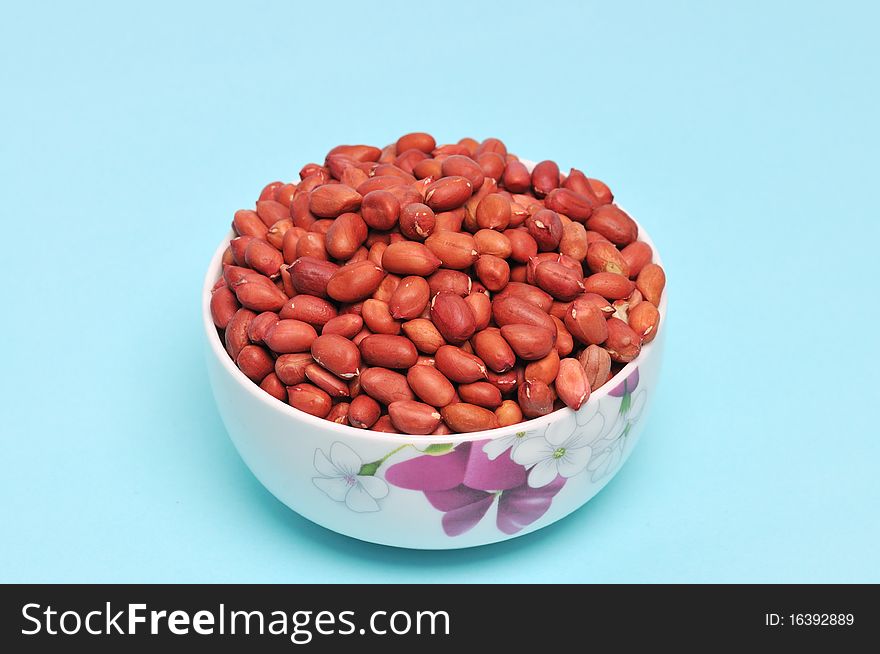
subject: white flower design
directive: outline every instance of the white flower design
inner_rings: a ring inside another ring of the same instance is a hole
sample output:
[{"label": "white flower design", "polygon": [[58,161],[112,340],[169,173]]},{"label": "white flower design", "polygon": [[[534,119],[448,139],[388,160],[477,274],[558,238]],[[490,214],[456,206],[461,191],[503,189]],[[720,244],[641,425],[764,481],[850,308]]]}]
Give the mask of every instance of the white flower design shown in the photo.
[{"label": "white flower design", "polygon": [[513,454],[517,447],[529,437],[528,432],[521,431],[499,438],[493,439],[486,443],[483,447],[484,452],[490,460],[494,460],[499,456],[509,449],[511,450],[511,458],[513,458]]},{"label": "white flower design", "polygon": [[597,439],[601,433],[604,425],[604,417],[598,411],[598,402],[587,405],[580,410],[550,424],[542,436],[526,439],[520,442],[511,453],[511,460],[526,467],[533,466],[529,472],[528,483],[531,488],[540,488],[554,481],[558,475],[568,478],[578,474],[586,468],[592,454],[591,442]]},{"label": "white flower design", "polygon": [[640,419],[646,400],[646,393],[644,389],[633,396],[629,406],[617,414],[617,418],[605,436],[592,444],[593,455],[587,467],[591,474],[591,480],[595,482],[603,478],[615,470],[622,459],[631,427]]},{"label": "white flower design", "polygon": [[384,497],[390,492],[385,481],[376,477],[359,474],[363,464],[362,460],[351,448],[340,442],[334,442],[331,447],[329,459],[320,448],[315,451],[314,464],[316,470],[321,476],[312,478],[314,485],[336,502],[344,502],[349,509],[356,512],[375,512],[380,508],[376,500]]}]

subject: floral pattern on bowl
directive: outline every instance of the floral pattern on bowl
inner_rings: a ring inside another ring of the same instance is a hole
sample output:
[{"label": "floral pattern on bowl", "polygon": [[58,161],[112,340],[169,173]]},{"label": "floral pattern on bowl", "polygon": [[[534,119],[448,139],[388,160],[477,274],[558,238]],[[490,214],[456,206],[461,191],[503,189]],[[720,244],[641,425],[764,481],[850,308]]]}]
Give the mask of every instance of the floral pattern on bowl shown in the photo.
[{"label": "floral pattern on bowl", "polygon": [[[408,443],[392,450],[380,459],[367,463],[347,445],[337,441],[332,444],[327,455],[322,449],[315,450],[314,465],[319,475],[312,482],[331,499],[358,513],[381,511],[381,501],[393,488],[421,492],[429,505],[443,514],[440,520],[443,532],[451,538],[465,534],[482,521],[497,501],[495,525],[502,534],[513,535],[537,521],[549,510],[555,496],[562,491],[569,479],[587,472],[592,483],[599,482],[614,472],[622,462],[632,428],[641,417],[647,398],[646,389],[638,389],[640,372],[636,368],[600,401],[587,403],[577,412],[571,411],[539,432],[516,432],[499,438],[431,445],[421,450],[416,443]],[[414,457],[386,466],[391,458],[410,447],[419,453]]]}]

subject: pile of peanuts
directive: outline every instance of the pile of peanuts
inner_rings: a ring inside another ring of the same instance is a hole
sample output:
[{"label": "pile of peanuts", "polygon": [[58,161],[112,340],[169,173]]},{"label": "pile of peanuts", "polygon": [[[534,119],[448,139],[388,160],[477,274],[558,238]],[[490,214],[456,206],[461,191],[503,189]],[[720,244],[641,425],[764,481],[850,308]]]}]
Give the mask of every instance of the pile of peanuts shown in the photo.
[{"label": "pile of peanuts", "polygon": [[275,398],[307,413],[356,428],[411,434],[442,434],[477,431],[511,425],[567,406],[577,410],[657,333],[665,275],[647,244],[638,240],[638,225],[614,203],[609,187],[574,168],[565,176],[553,161],[540,161],[531,172],[499,139],[466,139],[439,147],[429,133],[409,133],[383,149],[359,144],[333,147],[322,163],[303,166],[298,183],[273,182],[264,188],[253,210],[237,210],[232,223],[235,234],[223,256],[223,273],[211,293],[211,314],[231,358],[246,376]]}]

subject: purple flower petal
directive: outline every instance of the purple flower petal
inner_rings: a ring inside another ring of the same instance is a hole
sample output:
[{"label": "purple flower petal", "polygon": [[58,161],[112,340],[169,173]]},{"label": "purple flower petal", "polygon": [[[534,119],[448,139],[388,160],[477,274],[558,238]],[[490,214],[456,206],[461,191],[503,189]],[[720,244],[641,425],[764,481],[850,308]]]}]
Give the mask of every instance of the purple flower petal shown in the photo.
[{"label": "purple flower petal", "polygon": [[558,475],[555,480],[548,485],[538,488],[532,488],[527,485],[504,491],[500,496],[498,510],[497,523],[498,529],[507,534],[514,534],[542,517],[550,507],[553,498],[565,484],[566,479]]},{"label": "purple flower petal", "polygon": [[500,456],[491,461],[482,448],[489,439],[473,443],[462,483],[471,488],[489,491],[510,489],[519,486],[525,482],[527,475],[525,468],[511,460],[509,456]]},{"label": "purple flower petal", "polygon": [[442,519],[442,526],[445,533],[451,537],[457,536],[467,532],[475,526],[484,516],[494,501],[494,495],[487,495],[482,499],[477,501],[445,513]]},{"label": "purple flower petal", "polygon": [[638,385],[640,380],[639,368],[637,366],[627,379],[627,389],[630,393],[634,392]]},{"label": "purple flower petal", "polygon": [[385,478],[388,483],[399,487],[413,490],[430,491],[448,490],[454,488],[462,483],[464,477],[471,446],[469,441],[458,446],[447,454],[439,456],[424,455],[392,465],[385,473]]},{"label": "purple flower petal", "polygon": [[609,396],[621,397],[626,393],[632,393],[638,385],[639,381],[639,370],[637,366],[630,375],[622,382],[609,392]]},{"label": "purple flower petal", "polygon": [[439,491],[425,491],[424,494],[433,507],[441,511],[446,512],[454,510],[473,503],[485,498],[488,494],[483,491],[473,489],[463,485],[452,489]]}]

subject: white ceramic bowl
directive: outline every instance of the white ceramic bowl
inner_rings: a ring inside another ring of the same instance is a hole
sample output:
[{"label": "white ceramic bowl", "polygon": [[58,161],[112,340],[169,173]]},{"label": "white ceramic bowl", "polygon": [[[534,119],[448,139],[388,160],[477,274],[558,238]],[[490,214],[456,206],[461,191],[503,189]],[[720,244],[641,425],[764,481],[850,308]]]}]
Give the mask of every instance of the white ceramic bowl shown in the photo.
[{"label": "white ceramic bowl", "polygon": [[[622,467],[640,437],[660,368],[666,309],[666,293],[660,306],[661,328],[656,340],[643,347],[639,357],[593,394],[578,412],[567,408],[507,428],[440,437],[400,435],[362,430],[314,417],[274,398],[248,379],[228,356],[213,324],[209,305],[212,286],[221,274],[221,259],[230,237],[219,245],[208,269],[203,288],[203,320],[206,337],[209,376],[220,415],[237,450],[251,471],[272,494],[299,514],[324,527],[361,540],[407,548],[428,549],[466,548],[505,540],[540,529],[570,514],[598,493]],[[640,239],[654,246],[640,226]]]}]

